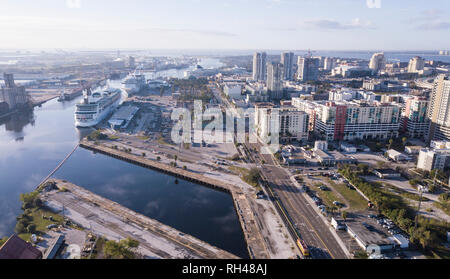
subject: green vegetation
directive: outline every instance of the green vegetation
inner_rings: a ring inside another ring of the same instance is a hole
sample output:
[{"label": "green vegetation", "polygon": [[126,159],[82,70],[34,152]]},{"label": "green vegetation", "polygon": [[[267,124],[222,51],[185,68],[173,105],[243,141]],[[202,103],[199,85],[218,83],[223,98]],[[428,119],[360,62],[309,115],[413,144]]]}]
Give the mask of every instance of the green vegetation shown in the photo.
[{"label": "green vegetation", "polygon": [[313,186],[312,190],[315,190],[317,195],[321,198],[328,211],[334,212],[335,211],[343,207],[341,206],[337,206],[333,204],[336,201],[340,203],[341,204],[346,204],[332,191],[323,191],[319,188],[325,185],[319,184]]},{"label": "green vegetation", "polygon": [[3,237],[5,238],[0,239],[0,247],[9,239],[7,237]]},{"label": "green vegetation", "polygon": [[[394,186],[387,183],[383,183],[381,184],[392,192],[397,194],[407,199],[409,199],[415,201],[419,201],[420,199],[420,195],[418,194],[412,193],[399,188]],[[430,201],[428,198],[424,197],[422,197],[422,201],[426,202]]]},{"label": "green vegetation", "polygon": [[249,170],[248,169],[232,166],[229,169],[240,176],[243,181],[252,186],[257,187],[259,186],[259,181],[261,177],[260,171],[256,168],[253,168]]},{"label": "green vegetation", "polygon": [[113,135],[109,135],[108,138],[110,140],[116,140],[120,139],[120,137]]},{"label": "green vegetation", "polygon": [[150,137],[146,136],[137,136],[138,139],[145,141],[150,139]]},{"label": "green vegetation", "polygon": [[367,208],[367,202],[357,191],[349,189],[345,184],[338,184],[334,183],[331,179],[329,179],[329,183],[333,186],[333,188],[343,196],[349,204],[350,210],[353,211],[359,211],[363,210]]},{"label": "green vegetation", "polygon": [[386,216],[394,222],[403,230],[407,232],[411,237],[411,243],[420,246],[426,254],[446,258],[450,257],[449,253],[442,253],[441,243],[446,241],[447,233],[450,229],[450,224],[446,222],[442,222],[434,219],[430,219],[420,216],[417,219],[417,231],[415,228],[415,221],[416,215],[415,210],[406,203],[403,197],[383,188],[379,183],[369,183],[360,177],[361,173],[355,168],[347,165],[340,168],[339,172],[364,193],[374,204],[379,212]]},{"label": "green vegetation", "polygon": [[97,130],[96,130],[91,133],[91,134],[87,136],[88,140],[93,141],[101,140],[105,140],[109,138],[108,137],[106,134],[101,133],[101,131]]},{"label": "green vegetation", "polygon": [[205,103],[209,103],[213,98],[214,100],[214,95],[212,91],[208,86],[209,83],[207,79],[202,78],[198,79],[195,78],[191,79],[171,79],[170,82],[172,86],[173,90],[177,90],[180,94],[179,100],[188,102],[191,101],[200,100]]},{"label": "green vegetation", "polygon": [[43,204],[39,196],[39,192],[36,191],[31,193],[21,194],[20,198],[22,202],[22,208],[24,211],[24,213],[18,216],[15,231],[23,240],[29,241],[31,234],[43,235],[48,229],[47,227],[50,225],[62,225],[64,221],[63,217],[48,210]]},{"label": "green vegetation", "polygon": [[443,211],[448,215],[450,216],[450,194],[448,193],[444,193],[439,196],[439,202],[435,202],[435,206],[439,208]]},{"label": "green vegetation", "polygon": [[114,241],[107,241],[104,245],[103,251],[106,258],[109,259],[135,259],[136,257],[136,251],[139,246],[139,242],[130,238],[128,238],[118,242]]}]

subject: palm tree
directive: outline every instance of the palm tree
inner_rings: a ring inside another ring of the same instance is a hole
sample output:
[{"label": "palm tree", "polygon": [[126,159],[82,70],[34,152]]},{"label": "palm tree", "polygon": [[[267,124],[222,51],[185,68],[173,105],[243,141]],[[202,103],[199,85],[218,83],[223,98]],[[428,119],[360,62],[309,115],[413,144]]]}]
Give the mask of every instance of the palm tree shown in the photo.
[{"label": "palm tree", "polygon": [[395,140],[391,139],[389,141],[389,148],[387,149],[391,150],[392,148],[392,144],[393,146],[394,141]]}]

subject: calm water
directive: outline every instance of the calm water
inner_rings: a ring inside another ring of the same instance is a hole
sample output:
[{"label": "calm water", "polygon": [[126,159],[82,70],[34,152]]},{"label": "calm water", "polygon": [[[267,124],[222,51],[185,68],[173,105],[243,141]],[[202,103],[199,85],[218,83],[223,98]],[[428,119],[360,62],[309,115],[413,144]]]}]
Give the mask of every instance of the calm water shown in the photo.
[{"label": "calm water", "polygon": [[[248,257],[244,239],[231,197],[227,194],[182,180],[176,185],[175,178],[101,155],[79,148],[54,177],[71,181],[95,193],[122,204],[138,212],[242,257]],[[17,215],[21,213],[19,197],[21,193],[33,191],[38,184],[50,173],[88,131],[77,130],[74,126],[73,113],[79,98],[73,101],[62,103],[52,100],[28,114],[16,115],[0,120],[0,236],[7,236],[13,233]]]}]

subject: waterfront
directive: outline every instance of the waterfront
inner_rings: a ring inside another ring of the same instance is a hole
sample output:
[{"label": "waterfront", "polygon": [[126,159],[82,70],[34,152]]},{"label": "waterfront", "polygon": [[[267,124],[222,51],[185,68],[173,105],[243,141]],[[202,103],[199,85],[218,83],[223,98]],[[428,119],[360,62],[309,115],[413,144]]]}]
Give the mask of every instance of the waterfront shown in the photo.
[{"label": "waterfront", "polygon": [[[79,148],[60,170],[56,173],[55,177],[66,179],[141,213],[242,257],[248,257],[244,239],[231,197],[225,193],[181,180],[175,183],[175,178],[153,171],[132,165]],[[19,197],[21,193],[33,191],[40,181],[50,173],[59,163],[90,130],[75,130],[73,114],[78,98],[70,102],[61,103],[56,100],[49,101],[29,114],[17,114],[0,120],[0,189],[2,193],[0,197],[0,236],[7,236],[13,232],[17,215],[21,213]]]}]

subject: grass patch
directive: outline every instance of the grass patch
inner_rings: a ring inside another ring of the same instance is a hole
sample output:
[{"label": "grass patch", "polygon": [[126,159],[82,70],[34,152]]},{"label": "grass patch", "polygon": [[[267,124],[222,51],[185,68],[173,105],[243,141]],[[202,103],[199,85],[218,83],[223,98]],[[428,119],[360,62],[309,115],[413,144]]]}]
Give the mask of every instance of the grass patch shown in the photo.
[{"label": "grass patch", "polygon": [[258,188],[259,184],[260,174],[258,169],[253,169],[249,170],[241,167],[231,166],[228,169],[237,175],[239,175],[242,180],[248,184],[254,187]]},{"label": "grass patch", "polygon": [[329,179],[329,183],[333,186],[335,190],[339,192],[346,200],[349,204],[350,210],[355,211],[359,211],[363,210],[367,208],[367,202],[356,190],[352,190],[348,188],[345,184],[338,184],[334,183],[331,179]]},{"label": "grass patch", "polygon": [[148,136],[137,136],[138,139],[145,141],[150,139],[150,137]]},{"label": "grass patch", "polygon": [[[23,214],[18,217],[18,221],[22,220],[26,221],[27,225],[35,225],[36,227],[34,234],[43,235],[48,231],[47,226],[54,224],[59,226],[63,224],[64,220],[62,216],[54,213],[49,210],[45,208],[39,208],[37,209],[30,209],[26,210]],[[29,241],[31,236],[34,233],[28,232],[19,232],[19,237],[26,241]],[[51,216],[53,220],[48,219]],[[44,217],[48,217],[45,220]]]},{"label": "grass patch", "polygon": [[445,212],[446,214],[450,216],[450,203],[439,202],[435,202],[434,205],[438,208]]},{"label": "grass patch", "polygon": [[328,191],[324,191],[320,190],[320,187],[324,185],[321,184],[316,184],[318,185],[314,185],[312,188],[321,199],[325,205],[326,206],[330,209],[337,209],[337,206],[334,205],[333,202],[336,201],[342,204],[344,204],[346,203],[339,198],[338,198],[334,192],[330,190]]},{"label": "grass patch", "polygon": [[[404,198],[409,199],[415,201],[419,201],[420,199],[420,195],[418,194],[411,193],[387,183],[381,183],[385,186],[384,187],[397,194]],[[422,201],[425,202],[431,201],[428,198],[424,197],[422,197]]]},{"label": "grass patch", "polygon": [[175,146],[174,144],[166,142],[164,138],[165,137],[159,137],[157,142],[161,145],[168,145]]}]

